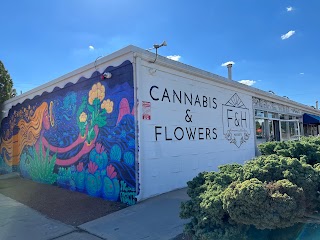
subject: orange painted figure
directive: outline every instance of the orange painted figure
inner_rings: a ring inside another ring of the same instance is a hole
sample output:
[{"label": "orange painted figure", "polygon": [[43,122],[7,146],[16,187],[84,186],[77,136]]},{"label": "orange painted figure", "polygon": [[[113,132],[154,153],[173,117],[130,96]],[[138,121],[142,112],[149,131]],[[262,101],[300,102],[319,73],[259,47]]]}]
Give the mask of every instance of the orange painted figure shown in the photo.
[{"label": "orange painted figure", "polygon": [[2,139],[0,147],[0,151],[6,163],[10,166],[19,164],[21,154],[24,147],[28,146],[32,146],[36,143],[39,138],[42,128],[42,124],[45,129],[50,129],[50,122],[48,112],[48,105],[45,101],[37,108],[34,114],[30,117],[30,121],[27,122],[23,119],[19,121],[17,125],[19,129],[18,134],[14,135],[10,138],[6,140]]},{"label": "orange painted figure", "polygon": [[45,152],[45,148],[48,148],[52,151],[59,153],[63,153],[69,151],[81,143],[85,142],[81,150],[77,155],[72,157],[68,159],[56,159],[56,165],[66,166],[70,165],[78,161],[81,156],[89,152],[94,146],[95,141],[97,137],[99,129],[97,125],[94,128],[96,138],[89,144],[86,142],[87,129],[85,136],[81,136],[80,133],[77,140],[69,146],[64,148],[61,148],[50,145],[47,141],[43,136],[44,131],[50,129],[50,123],[53,124],[55,120],[51,119],[52,115],[49,116],[48,108],[48,104],[44,101],[35,111],[28,122],[22,119],[17,124],[19,130],[17,134],[6,140],[1,138],[0,153],[5,161],[9,166],[18,165],[20,161],[20,157],[24,148],[27,146],[35,146],[38,152],[39,150],[39,142],[41,139],[43,143],[43,147],[42,151]]}]

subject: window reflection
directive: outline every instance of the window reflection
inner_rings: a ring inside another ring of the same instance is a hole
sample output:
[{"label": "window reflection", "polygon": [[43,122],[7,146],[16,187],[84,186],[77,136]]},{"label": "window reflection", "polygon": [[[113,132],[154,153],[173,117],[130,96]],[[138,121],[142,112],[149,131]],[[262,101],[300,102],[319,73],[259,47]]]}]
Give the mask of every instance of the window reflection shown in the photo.
[{"label": "window reflection", "polygon": [[[264,111],[259,110],[255,110],[256,135],[256,140],[258,144],[268,141],[276,141],[297,140],[300,138],[300,127],[299,118],[295,116]],[[307,130],[312,134],[315,130],[311,128]]]}]

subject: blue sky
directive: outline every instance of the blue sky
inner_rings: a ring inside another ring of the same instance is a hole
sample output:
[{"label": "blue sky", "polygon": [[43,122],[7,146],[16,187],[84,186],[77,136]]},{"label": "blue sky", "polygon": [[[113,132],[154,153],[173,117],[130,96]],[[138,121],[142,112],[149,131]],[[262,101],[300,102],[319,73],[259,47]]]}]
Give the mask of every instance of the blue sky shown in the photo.
[{"label": "blue sky", "polygon": [[0,57],[11,76],[18,93],[25,92],[93,61],[99,56],[104,56],[130,44],[146,49],[166,39],[168,46],[159,50],[160,54],[166,56],[179,55],[179,61],[222,76],[227,76],[227,69],[221,65],[228,61],[233,61],[233,80],[250,80],[254,87],[267,91],[271,90],[280,96],[287,96],[291,99],[309,105],[315,105],[315,101],[320,99],[320,69],[317,62],[320,47],[320,1],[316,0],[214,0],[200,1],[164,0],[160,1],[140,0],[58,0],[50,1],[30,0],[1,0],[1,20]]}]

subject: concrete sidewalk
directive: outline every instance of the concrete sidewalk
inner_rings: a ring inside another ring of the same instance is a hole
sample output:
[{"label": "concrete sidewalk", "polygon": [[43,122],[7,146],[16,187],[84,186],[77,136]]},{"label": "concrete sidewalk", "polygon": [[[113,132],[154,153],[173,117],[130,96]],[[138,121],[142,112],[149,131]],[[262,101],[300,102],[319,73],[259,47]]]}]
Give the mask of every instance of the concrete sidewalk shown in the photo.
[{"label": "concrete sidewalk", "polygon": [[0,194],[0,239],[4,239],[8,240],[13,239],[17,240],[32,239],[49,240],[53,239],[60,240],[97,240],[101,239],[116,240],[154,239],[161,240],[159,239],[169,240],[183,232],[183,225],[188,221],[179,219],[180,206],[181,202],[189,199],[186,193],[187,189],[182,189],[155,197],[100,218],[86,223],[76,227],[71,226],[46,217],[38,212],[10,198]]},{"label": "concrete sidewalk", "polygon": [[160,240],[169,240],[182,233],[184,225],[188,221],[179,219],[180,206],[181,202],[189,199],[186,188],[184,189],[178,190],[148,199],[135,205],[84,224],[80,225],[79,228],[100,237],[110,240],[123,240],[128,239],[133,240],[144,239],[151,240],[155,239]]},{"label": "concrete sidewalk", "polygon": [[0,194],[0,239],[4,239],[8,240],[13,239],[17,240],[21,239],[50,239],[54,238],[73,232],[75,228],[54,220],[47,218],[36,211],[12,199]]}]

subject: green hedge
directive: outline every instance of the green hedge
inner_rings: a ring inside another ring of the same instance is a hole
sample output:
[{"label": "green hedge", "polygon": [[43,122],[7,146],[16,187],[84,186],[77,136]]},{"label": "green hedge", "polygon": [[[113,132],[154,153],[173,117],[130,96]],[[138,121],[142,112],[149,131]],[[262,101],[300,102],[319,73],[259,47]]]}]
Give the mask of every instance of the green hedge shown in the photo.
[{"label": "green hedge", "polygon": [[267,142],[259,145],[258,147],[262,155],[276,154],[280,156],[284,156],[288,157],[297,158],[309,164],[314,165],[320,162],[320,137],[302,137],[300,141],[273,142]]},{"label": "green hedge", "polygon": [[186,225],[185,232],[193,235],[195,239],[257,239],[257,234],[270,236],[275,233],[272,239],[295,239],[294,236],[298,233],[297,229],[301,229],[302,223],[319,223],[320,219],[315,215],[320,209],[320,165],[319,148],[320,138],[305,138],[300,142],[272,142],[261,145],[260,150],[264,155],[247,162],[243,165],[237,164],[231,164],[220,166],[218,172],[203,172],[188,183],[188,194],[191,199],[181,205],[180,217],[187,219],[191,218],[190,223]]}]

